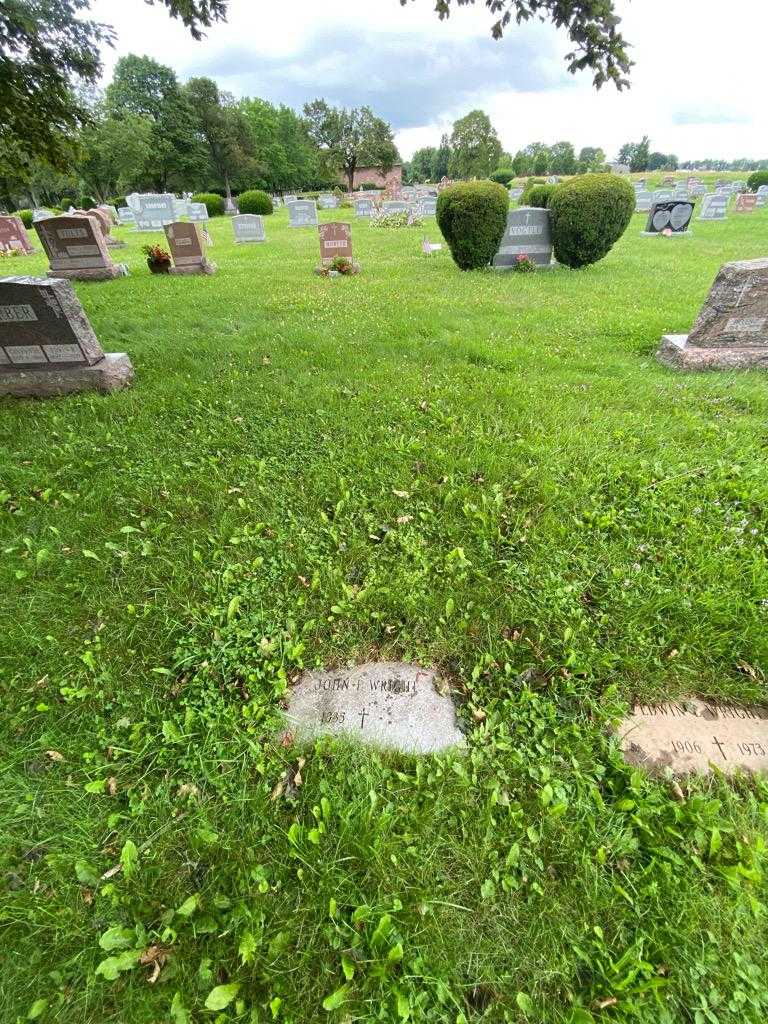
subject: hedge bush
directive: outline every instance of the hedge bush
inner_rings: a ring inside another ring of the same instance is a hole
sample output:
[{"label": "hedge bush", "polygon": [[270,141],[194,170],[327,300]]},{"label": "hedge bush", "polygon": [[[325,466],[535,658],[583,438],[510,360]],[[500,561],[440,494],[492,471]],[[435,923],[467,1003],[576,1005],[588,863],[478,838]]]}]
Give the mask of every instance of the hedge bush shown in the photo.
[{"label": "hedge bush", "polygon": [[747,179],[747,187],[749,192],[756,192],[759,187],[763,185],[768,185],[768,171],[764,170],[762,171],[756,171],[750,174]]},{"label": "hedge bush", "polygon": [[511,180],[515,178],[514,170],[509,167],[500,167],[489,175],[490,180],[507,186]]},{"label": "hedge bush", "polygon": [[457,265],[463,270],[483,268],[489,264],[497,250],[505,229],[509,204],[508,193],[502,185],[489,181],[457,182],[443,189],[438,197],[436,211],[437,222]]},{"label": "hedge bush", "polygon": [[106,204],[111,205],[118,209],[122,207],[124,208],[128,206],[127,199],[125,195],[111,197],[106,199]]},{"label": "hedge bush", "polygon": [[215,193],[199,193],[192,196],[191,202],[204,203],[209,217],[223,216],[225,211],[225,205],[224,198]]},{"label": "hedge bush", "polygon": [[241,214],[247,214],[270,215],[273,213],[273,206],[271,198],[263,191],[256,189],[241,192],[238,198],[238,207]]},{"label": "hedge bush", "polygon": [[546,179],[539,177],[530,177],[526,180],[523,192],[520,199],[520,205],[530,205],[529,200],[530,192],[534,187],[546,184]]},{"label": "hedge bush", "polygon": [[525,194],[521,197],[521,205],[542,208],[548,208],[550,199],[558,185],[545,184],[532,185],[528,190],[527,201],[523,202]]},{"label": "hedge bush", "polygon": [[83,194],[79,197],[78,204],[78,208],[84,210],[95,208],[97,204],[95,199],[91,195]]},{"label": "hedge bush", "polygon": [[550,197],[549,208],[552,214],[552,233],[555,260],[571,268],[578,268],[597,262],[607,254],[629,225],[635,208],[635,196],[633,186],[622,177],[612,174],[589,174],[572,179],[556,187]]},{"label": "hedge bush", "polygon": [[30,209],[22,209],[16,211],[14,215],[20,218],[25,228],[30,229],[33,225],[33,211]]}]

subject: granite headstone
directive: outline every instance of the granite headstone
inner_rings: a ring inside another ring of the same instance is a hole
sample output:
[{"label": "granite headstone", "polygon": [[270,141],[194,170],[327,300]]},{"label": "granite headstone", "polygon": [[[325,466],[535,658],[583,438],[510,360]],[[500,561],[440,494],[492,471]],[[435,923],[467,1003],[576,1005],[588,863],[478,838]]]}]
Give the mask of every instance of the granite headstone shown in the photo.
[{"label": "granite headstone", "polygon": [[235,244],[240,244],[254,242],[261,242],[266,240],[263,217],[261,215],[249,214],[239,214],[232,218]]},{"label": "granite headstone", "polygon": [[95,217],[79,215],[46,218],[34,225],[49,261],[48,276],[81,280],[108,280],[127,275],[127,268],[123,265],[114,263],[108,251],[101,222]]},{"label": "granite headstone", "polygon": [[526,256],[539,267],[546,267],[551,264],[552,254],[551,216],[548,210],[534,207],[521,207],[508,212],[506,228],[497,252],[492,262],[493,267],[499,269],[509,269],[513,267],[520,256]]}]

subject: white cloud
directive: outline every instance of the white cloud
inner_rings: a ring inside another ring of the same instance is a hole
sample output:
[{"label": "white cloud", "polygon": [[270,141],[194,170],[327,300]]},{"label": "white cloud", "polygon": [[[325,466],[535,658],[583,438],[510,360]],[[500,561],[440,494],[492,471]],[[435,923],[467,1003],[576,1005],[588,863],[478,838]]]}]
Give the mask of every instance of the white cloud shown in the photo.
[{"label": "white cloud", "polygon": [[757,82],[768,31],[768,7],[763,0],[734,0],[725,13],[700,0],[616,0],[625,36],[633,45],[632,88],[619,94],[610,84],[595,93],[589,72],[565,77],[562,58],[569,48],[567,36],[547,25],[510,26],[502,42],[489,42],[490,16],[484,4],[456,9],[449,20],[440,23],[429,0],[417,0],[402,7],[398,0],[361,3],[357,0],[296,0],[290,5],[231,0],[228,24],[212,26],[203,42],[195,43],[180,23],[170,20],[164,7],[147,7],[138,0],[93,0],[94,16],[115,26],[119,37],[114,52],[104,55],[108,76],[118,56],[131,52],[147,54],[173,67],[182,79],[204,72],[238,95],[251,94],[296,106],[319,95],[348,106],[367,101],[392,122],[405,157],[421,145],[435,144],[454,118],[479,105],[488,111],[506,149],[513,151],[530,142],[568,139],[577,146],[600,145],[613,157],[622,143],[649,134],[654,149],[690,157],[768,157],[768,114]]}]

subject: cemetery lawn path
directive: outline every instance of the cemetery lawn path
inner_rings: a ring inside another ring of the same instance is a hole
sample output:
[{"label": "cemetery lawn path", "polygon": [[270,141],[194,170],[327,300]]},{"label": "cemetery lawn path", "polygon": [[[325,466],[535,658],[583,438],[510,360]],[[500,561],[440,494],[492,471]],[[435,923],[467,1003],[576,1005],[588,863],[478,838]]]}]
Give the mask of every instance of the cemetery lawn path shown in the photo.
[{"label": "cemetery lawn path", "polygon": [[[694,694],[738,701],[764,701],[767,664],[768,381],[757,373],[678,376],[653,359],[661,334],[688,331],[721,262],[766,255],[767,210],[695,227],[690,239],[642,239],[640,215],[606,260],[580,272],[521,275],[458,272],[446,251],[423,257],[420,238],[439,240],[438,228],[379,231],[353,218],[353,244],[363,272],[355,279],[318,279],[316,232],[288,229],[284,210],[267,219],[267,244],[234,246],[228,221],[213,220],[215,277],[151,277],[139,248],[148,239],[121,228],[130,278],[76,287],[104,349],[129,352],[138,374],[133,389],[117,395],[0,403],[0,684],[3,702],[0,766],[0,1020],[106,1024],[365,1021],[726,1024],[764,1021],[768,1012],[766,929],[767,784],[713,777],[672,785],[624,765],[607,730],[632,702]],[[421,760],[325,742],[304,750],[279,743],[280,698],[302,668],[373,660],[407,660],[437,667],[452,687],[469,750]],[[4,262],[5,273],[43,273],[40,255]]]}]

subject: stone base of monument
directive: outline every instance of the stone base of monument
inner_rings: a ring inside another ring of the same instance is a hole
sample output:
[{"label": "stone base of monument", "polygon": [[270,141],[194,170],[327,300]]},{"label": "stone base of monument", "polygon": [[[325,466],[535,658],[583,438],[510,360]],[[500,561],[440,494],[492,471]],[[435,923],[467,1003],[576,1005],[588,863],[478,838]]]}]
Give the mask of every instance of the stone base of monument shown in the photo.
[{"label": "stone base of monument", "polygon": [[692,231],[674,232],[665,235],[663,232],[643,231],[640,233],[641,237],[654,237],[677,238],[691,237],[694,233]]},{"label": "stone base of monument", "polygon": [[688,345],[688,335],[667,335],[662,338],[657,354],[657,359],[662,363],[672,368],[686,371],[727,370],[757,368],[768,369],[768,349],[764,348],[731,346],[711,347]]},{"label": "stone base of monument", "polygon": [[129,275],[127,264],[115,264],[109,267],[68,270],[49,270],[47,276],[51,278],[61,278],[70,280],[91,281],[98,281],[111,280]]},{"label": "stone base of monument", "polygon": [[87,391],[111,392],[128,387],[134,379],[134,370],[128,355],[124,353],[108,353],[95,364],[56,368],[50,364],[44,368],[1,370],[0,375],[0,396],[46,398]]},{"label": "stone base of monument", "polygon": [[172,266],[169,270],[170,275],[201,275],[199,274],[212,275],[217,271],[217,264],[205,260],[202,264],[197,264],[189,266]]}]

